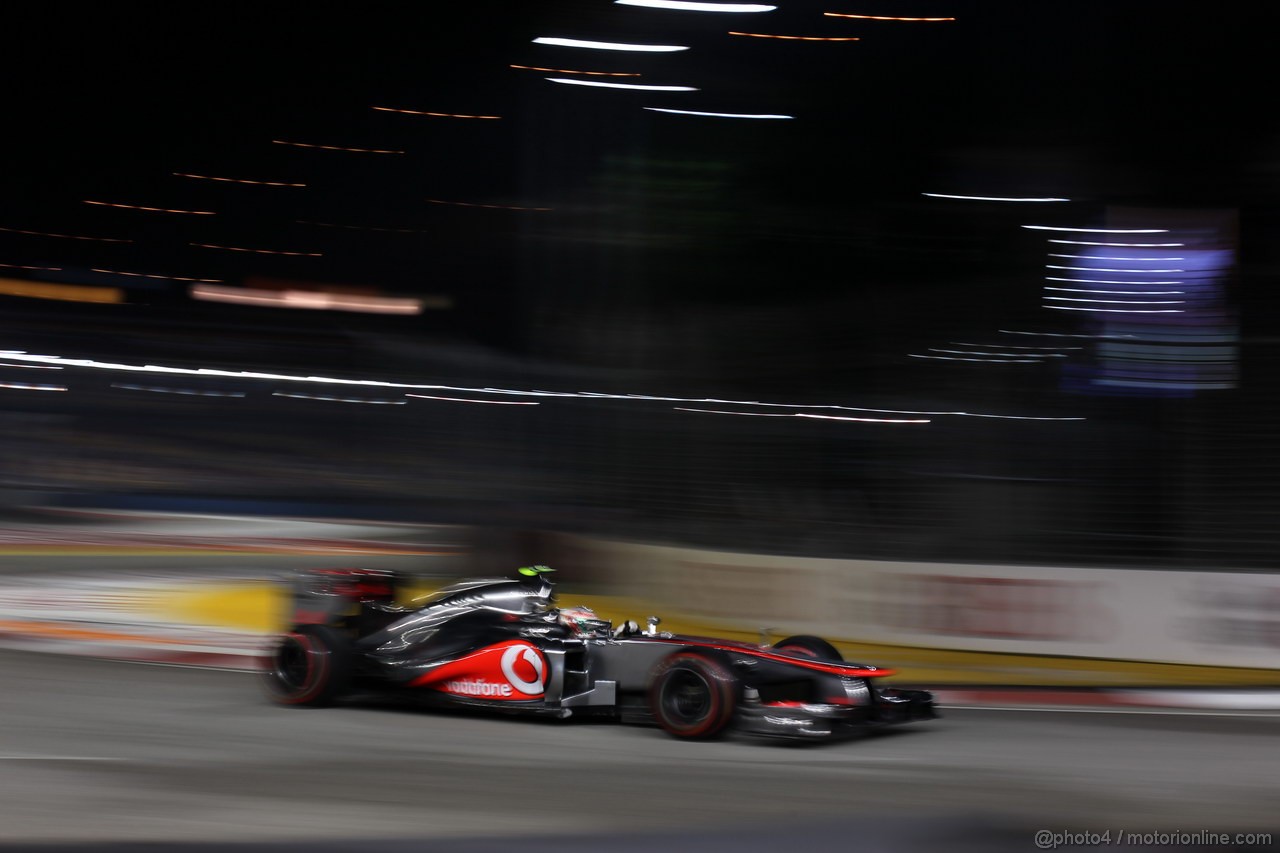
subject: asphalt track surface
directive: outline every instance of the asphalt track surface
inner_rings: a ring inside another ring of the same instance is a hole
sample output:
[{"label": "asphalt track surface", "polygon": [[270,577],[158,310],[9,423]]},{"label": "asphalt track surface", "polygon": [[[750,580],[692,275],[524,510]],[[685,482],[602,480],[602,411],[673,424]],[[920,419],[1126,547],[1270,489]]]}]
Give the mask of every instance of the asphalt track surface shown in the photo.
[{"label": "asphalt track surface", "polygon": [[0,850],[183,849],[277,850],[288,841],[309,850],[531,850],[598,849],[615,853],[644,850],[1035,850],[1034,832],[1266,831],[1279,830],[1276,753],[1280,716],[946,709],[943,717],[868,738],[800,746],[740,738],[704,743],[678,742],[656,729],[586,721],[541,721],[430,712],[370,703],[324,710],[285,708],[269,703],[254,673],[112,661],[30,651],[0,650]]}]

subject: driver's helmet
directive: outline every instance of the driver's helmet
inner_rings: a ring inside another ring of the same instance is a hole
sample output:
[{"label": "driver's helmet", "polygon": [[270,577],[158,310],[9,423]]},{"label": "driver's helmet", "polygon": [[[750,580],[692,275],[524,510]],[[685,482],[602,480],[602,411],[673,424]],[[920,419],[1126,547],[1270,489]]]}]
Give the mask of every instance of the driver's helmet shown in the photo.
[{"label": "driver's helmet", "polygon": [[522,583],[532,591],[529,598],[534,613],[546,613],[551,610],[554,602],[554,582],[550,579],[554,569],[544,565],[532,565],[518,568],[517,573]]},{"label": "driver's helmet", "polygon": [[562,626],[568,629],[573,636],[584,637],[607,635],[611,624],[607,621],[600,619],[592,608],[581,606],[559,609],[559,620]]}]

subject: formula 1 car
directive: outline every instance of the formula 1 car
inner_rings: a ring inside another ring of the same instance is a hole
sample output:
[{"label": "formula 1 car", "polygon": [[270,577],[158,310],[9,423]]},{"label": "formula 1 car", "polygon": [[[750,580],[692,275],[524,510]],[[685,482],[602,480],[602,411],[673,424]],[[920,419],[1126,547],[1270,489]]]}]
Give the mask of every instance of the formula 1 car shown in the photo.
[{"label": "formula 1 car", "polygon": [[292,577],[292,627],[275,640],[263,668],[268,694],[280,705],[325,706],[359,694],[390,693],[415,697],[426,704],[565,718],[575,715],[607,715],[622,722],[656,725],[677,738],[711,739],[732,731],[786,738],[816,740],[936,716],[929,691],[881,687],[875,680],[895,674],[893,670],[846,662],[831,644],[814,636],[793,636],[769,645],[659,632],[660,619],[651,616],[643,630],[630,619],[616,628],[587,607],[556,608],[550,568],[532,565],[518,570],[518,577],[467,580],[446,587],[410,607],[396,604],[400,578],[393,572],[369,569],[310,569]]}]

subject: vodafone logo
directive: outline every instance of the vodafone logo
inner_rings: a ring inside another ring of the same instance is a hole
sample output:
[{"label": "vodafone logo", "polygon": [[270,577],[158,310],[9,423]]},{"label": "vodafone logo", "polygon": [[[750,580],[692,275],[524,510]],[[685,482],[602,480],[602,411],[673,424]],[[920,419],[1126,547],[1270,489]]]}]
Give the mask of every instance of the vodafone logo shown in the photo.
[{"label": "vodafone logo", "polygon": [[[505,650],[501,659],[501,669],[503,674],[515,689],[527,695],[535,696],[543,694],[544,663],[542,657],[534,647],[526,645],[512,645]],[[526,678],[529,674],[533,678]]]}]

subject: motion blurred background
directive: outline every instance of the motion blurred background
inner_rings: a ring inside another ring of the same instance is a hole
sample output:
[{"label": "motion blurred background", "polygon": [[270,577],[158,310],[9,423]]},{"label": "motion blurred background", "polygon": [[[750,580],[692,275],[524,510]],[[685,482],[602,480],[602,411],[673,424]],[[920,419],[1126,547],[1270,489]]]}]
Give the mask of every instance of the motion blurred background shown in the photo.
[{"label": "motion blurred background", "polygon": [[[1256,27],[1230,12],[1190,16],[1165,4],[873,3],[849,10],[803,0],[767,12],[723,14],[568,0],[537,3],[374,5],[359,13],[235,3],[192,18],[172,7],[10,10],[0,231],[3,327],[0,493],[9,507],[83,505],[333,514],[565,530],[788,555],[1069,565],[1271,569],[1276,542],[1274,269],[1278,169],[1275,113],[1257,99]],[[550,37],[681,48],[663,52],[584,48],[535,42]]]}]

